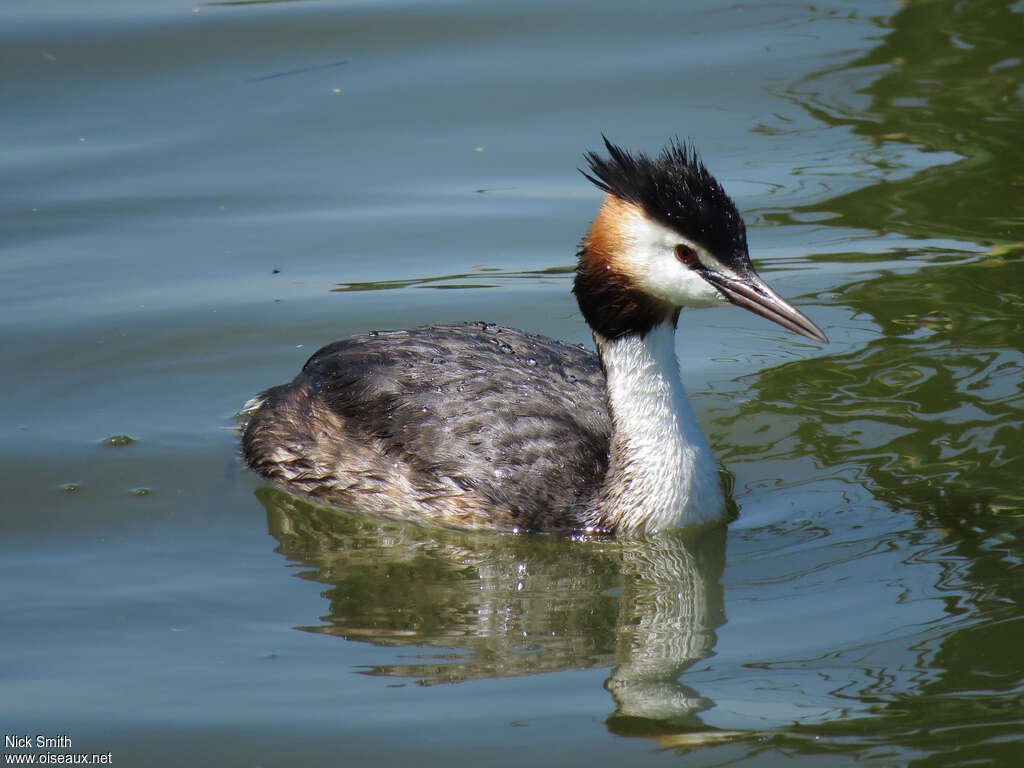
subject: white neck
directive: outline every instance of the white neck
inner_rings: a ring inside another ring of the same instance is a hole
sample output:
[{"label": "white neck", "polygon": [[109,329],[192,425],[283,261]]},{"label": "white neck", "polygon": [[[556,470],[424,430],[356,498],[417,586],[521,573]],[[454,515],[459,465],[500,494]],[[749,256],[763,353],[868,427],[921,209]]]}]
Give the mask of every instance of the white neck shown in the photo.
[{"label": "white neck", "polygon": [[674,343],[674,323],[666,320],[643,336],[627,335],[610,341],[597,336],[598,349],[606,371],[608,396],[613,422],[610,465],[593,519],[594,526],[623,532],[645,532],[721,519],[726,508],[716,464],[708,444],[695,419],[680,378]]}]

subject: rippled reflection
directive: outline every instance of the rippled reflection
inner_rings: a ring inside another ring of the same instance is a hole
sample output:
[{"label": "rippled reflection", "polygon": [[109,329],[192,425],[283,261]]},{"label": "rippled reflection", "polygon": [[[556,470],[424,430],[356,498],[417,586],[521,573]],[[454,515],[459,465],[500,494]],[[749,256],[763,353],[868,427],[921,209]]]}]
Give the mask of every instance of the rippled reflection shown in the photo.
[{"label": "rippled reflection", "polygon": [[[886,34],[863,55],[803,78],[784,94],[823,125],[851,133],[860,140],[851,145],[851,157],[837,156],[835,144],[797,173],[831,189],[855,176],[871,181],[850,191],[797,208],[767,215],[770,219],[789,224],[813,218],[829,226],[853,227],[863,231],[899,232],[915,237],[952,237],[968,243],[1021,243],[1024,239],[1024,223],[1020,215],[1020,188],[1024,156],[1019,150],[1024,74],[1021,39],[1022,11],[1020,3],[1006,1],[965,3],[943,0],[905,4],[886,24]],[[783,126],[763,125],[762,130],[787,129]]]},{"label": "rippled reflection", "polygon": [[[911,595],[919,589],[912,580],[928,559],[938,558],[933,593],[943,595],[946,615],[955,620],[937,637],[928,638],[926,625],[910,650],[920,652],[912,684],[892,685],[880,674],[878,685],[835,693],[872,704],[875,730],[889,727],[891,739],[913,748],[934,749],[934,743],[915,734],[953,727],[969,743],[999,742],[1002,733],[991,718],[1019,719],[1021,606],[1024,595],[1018,573],[1024,553],[1024,294],[1024,260],[993,256],[969,262],[927,266],[912,274],[887,274],[845,287],[841,298],[862,317],[869,317],[881,332],[861,347],[842,354],[794,362],[760,372],[738,383],[749,391],[749,399],[737,411],[720,419],[723,460],[741,473],[743,464],[784,466],[807,456],[813,459],[817,476],[841,479],[855,492],[864,490],[913,526],[943,535],[945,547],[918,542],[898,577]],[[863,721],[840,719],[812,726],[816,733],[848,738],[864,729]]]},{"label": "rippled reflection", "polygon": [[672,532],[640,540],[571,540],[545,535],[521,536],[452,531],[381,520],[321,507],[273,488],[256,491],[267,512],[269,532],[280,543],[279,552],[303,567],[302,577],[325,585],[330,610],[315,623],[301,629],[382,645],[420,648],[403,662],[368,669],[370,674],[412,677],[424,685],[579,668],[611,667],[605,686],[615,703],[608,727],[620,732],[659,733],[703,728],[696,714],[712,703],[678,680],[687,667],[713,653],[716,629],[725,621],[720,576],[724,565],[725,529],[719,525],[695,532]]},{"label": "rippled reflection", "polygon": [[[931,266],[909,275],[887,274],[844,289],[843,302],[873,319],[883,333],[860,348],[843,355],[795,362],[764,371],[745,383],[753,390],[749,405],[724,422],[747,421],[748,426],[770,414],[794,417],[798,424],[793,433],[799,452],[815,456],[823,467],[854,467],[876,494],[895,506],[919,511],[948,526],[976,514],[1024,516],[1024,382],[1024,261],[993,258],[967,263]],[[777,443],[746,444],[737,434],[730,460],[759,460],[771,455]]]}]

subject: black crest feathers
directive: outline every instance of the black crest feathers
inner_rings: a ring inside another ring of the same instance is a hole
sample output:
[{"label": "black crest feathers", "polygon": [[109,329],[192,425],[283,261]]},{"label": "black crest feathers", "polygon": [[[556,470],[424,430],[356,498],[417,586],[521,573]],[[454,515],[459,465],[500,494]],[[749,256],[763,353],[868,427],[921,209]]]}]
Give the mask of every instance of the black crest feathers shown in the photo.
[{"label": "black crest feathers", "polygon": [[602,190],[641,208],[647,216],[676,231],[688,239],[700,244],[722,262],[742,272],[749,267],[745,229],[742,218],[734,203],[714,177],[705,168],[692,144],[675,139],[654,159],[643,153],[631,154],[602,137],[609,156],[605,158],[592,151],[585,155],[591,173],[581,170],[584,176]]}]

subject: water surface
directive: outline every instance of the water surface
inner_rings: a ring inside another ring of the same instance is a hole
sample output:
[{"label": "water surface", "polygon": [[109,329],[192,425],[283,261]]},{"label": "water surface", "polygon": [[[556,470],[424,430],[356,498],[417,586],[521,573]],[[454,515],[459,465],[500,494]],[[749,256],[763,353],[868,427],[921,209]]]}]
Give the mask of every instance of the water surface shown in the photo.
[{"label": "water surface", "polygon": [[[14,3],[0,9],[3,392],[0,410],[2,719],[6,733],[69,734],[76,752],[110,752],[119,765],[355,763],[622,764],[1011,765],[1022,747],[1021,558],[1024,325],[1022,10],[1019,3],[660,4],[324,2],[184,5],[170,0]],[[729,525],[626,543],[452,533],[326,510],[267,487],[238,463],[233,414],[258,389],[287,380],[319,345],[357,331],[480,318],[589,344],[568,289],[575,246],[600,197],[575,170],[603,133],[626,146],[655,152],[673,135],[692,137],[747,218],[752,254],[763,275],[825,328],[833,343],[822,348],[732,307],[683,314],[678,351],[696,412],[732,481],[740,516]]]}]

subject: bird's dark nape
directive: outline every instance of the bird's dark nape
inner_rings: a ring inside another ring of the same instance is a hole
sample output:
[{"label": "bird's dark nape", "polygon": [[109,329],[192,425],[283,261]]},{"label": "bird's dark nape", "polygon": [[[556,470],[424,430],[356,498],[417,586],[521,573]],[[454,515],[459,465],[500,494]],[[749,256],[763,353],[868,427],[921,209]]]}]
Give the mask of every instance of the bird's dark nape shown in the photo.
[{"label": "bird's dark nape", "polygon": [[590,172],[580,169],[581,173],[601,190],[640,207],[646,215],[717,255],[742,274],[748,267],[745,227],[737,206],[703,164],[692,143],[676,138],[657,156],[651,157],[642,152],[630,153],[602,136],[609,157],[604,157],[593,151],[585,153]]}]

